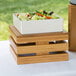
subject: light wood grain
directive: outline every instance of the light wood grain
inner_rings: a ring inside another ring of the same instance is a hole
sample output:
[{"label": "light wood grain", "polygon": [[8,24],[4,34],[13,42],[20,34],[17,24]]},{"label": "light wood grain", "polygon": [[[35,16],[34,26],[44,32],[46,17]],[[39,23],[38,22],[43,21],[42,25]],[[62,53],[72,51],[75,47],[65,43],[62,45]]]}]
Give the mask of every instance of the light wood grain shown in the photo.
[{"label": "light wood grain", "polygon": [[62,61],[66,61],[70,58],[68,58],[68,53],[64,52],[66,53],[56,54],[51,54],[47,55],[35,56],[21,57],[18,56],[15,52],[13,48],[11,48],[11,50],[13,53],[11,54],[14,54],[13,57],[14,55],[17,60],[17,64],[25,64],[38,63],[49,62]]},{"label": "light wood grain", "polygon": [[[41,42],[36,42],[36,46],[39,45],[49,45],[49,42],[45,41],[39,41]],[[43,53],[41,49],[41,52],[35,53],[38,55],[44,55],[48,54],[48,52],[44,50],[44,51]],[[45,48],[45,47],[44,46],[44,48]],[[48,50],[49,50],[49,49],[48,48]]]},{"label": "light wood grain", "polygon": [[54,44],[48,44],[44,45],[46,44],[41,45],[37,45],[27,46],[24,45],[20,46],[22,45],[17,45],[12,38],[13,37],[10,37],[10,41],[12,46],[15,50],[16,53],[19,54],[24,54],[33,53],[37,53],[39,55],[44,54],[48,54],[49,52],[60,51],[64,51],[68,50],[68,44],[69,43],[65,42]]},{"label": "light wood grain", "polygon": [[46,45],[50,43],[47,41],[39,41],[41,42],[36,42],[36,45]]},{"label": "light wood grain", "polygon": [[62,32],[50,33],[36,34],[23,35],[19,33],[19,31],[13,26],[8,27],[10,28],[10,31],[11,35],[17,44],[21,44],[31,42],[41,42],[46,41],[44,42],[48,41],[61,40],[68,40],[68,33],[64,32]]},{"label": "light wood grain", "polygon": [[18,61],[16,60],[18,60],[17,56],[18,56],[13,50],[12,46],[10,44],[10,52],[12,53],[13,57],[14,58],[17,63]]}]

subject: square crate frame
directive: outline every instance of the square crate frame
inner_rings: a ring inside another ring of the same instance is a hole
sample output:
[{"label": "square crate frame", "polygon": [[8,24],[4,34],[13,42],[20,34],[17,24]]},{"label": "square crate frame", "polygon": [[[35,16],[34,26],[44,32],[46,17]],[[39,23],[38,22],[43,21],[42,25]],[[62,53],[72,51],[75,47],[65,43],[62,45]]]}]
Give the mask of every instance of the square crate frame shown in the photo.
[{"label": "square crate frame", "polygon": [[[68,50],[68,44],[67,42],[63,42],[64,40],[68,40],[68,33],[64,32],[52,33],[41,34],[37,34],[23,35],[19,33],[17,29],[13,26],[10,26],[10,30],[11,36],[10,34],[10,39],[11,45],[10,43],[11,51],[12,52],[17,63],[18,64],[26,64],[30,63],[28,64],[32,63],[47,62],[61,61],[65,61],[69,59],[68,57],[68,53],[65,51]],[[25,57],[21,55],[27,54],[31,54],[32,53],[36,53],[36,56],[25,56]],[[35,43],[35,45],[25,46],[27,45],[24,45],[29,43]],[[60,41],[60,43],[51,43],[54,42],[56,41],[58,41],[56,42]],[[53,54],[48,54],[51,52]],[[53,53],[56,52],[58,53]],[[50,43],[52,44],[49,44]]]}]

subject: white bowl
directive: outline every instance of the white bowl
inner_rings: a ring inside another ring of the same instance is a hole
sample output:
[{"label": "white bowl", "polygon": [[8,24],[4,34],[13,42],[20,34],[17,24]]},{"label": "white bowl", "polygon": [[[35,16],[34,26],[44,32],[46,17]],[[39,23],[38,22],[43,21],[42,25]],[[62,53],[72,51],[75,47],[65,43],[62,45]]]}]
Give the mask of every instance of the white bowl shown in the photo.
[{"label": "white bowl", "polygon": [[63,18],[60,17],[59,19],[54,19],[40,20],[35,20],[25,21],[21,21],[16,15],[15,13],[13,16],[13,20],[14,26],[18,29],[21,34],[30,34],[39,33],[43,33],[56,32],[62,32],[63,30]]}]

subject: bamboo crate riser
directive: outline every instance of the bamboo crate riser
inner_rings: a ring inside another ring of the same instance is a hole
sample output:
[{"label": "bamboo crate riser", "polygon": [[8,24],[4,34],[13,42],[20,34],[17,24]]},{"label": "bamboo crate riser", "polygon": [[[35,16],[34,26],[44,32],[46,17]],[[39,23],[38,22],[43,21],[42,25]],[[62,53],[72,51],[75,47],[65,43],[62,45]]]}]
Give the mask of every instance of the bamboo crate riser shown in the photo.
[{"label": "bamboo crate riser", "polygon": [[64,41],[67,40],[68,40],[68,33],[64,32],[50,33],[36,34],[24,35],[20,34],[18,30],[13,26],[12,27],[11,25],[9,30],[11,34],[10,39],[10,41],[11,45],[10,43],[11,52],[12,52],[15,59],[18,65],[19,64],[26,64],[35,63],[48,62],[63,61],[65,61],[69,59],[68,57],[68,53],[65,51],[68,50],[68,43]]},{"label": "bamboo crate riser", "polygon": [[10,26],[9,32],[10,30],[11,35],[17,44],[21,44],[31,42],[37,42],[44,41],[48,41],[61,40],[68,40],[68,34],[64,32],[52,33],[39,34],[25,35],[20,34],[17,29],[13,26]]},{"label": "bamboo crate riser", "polygon": [[49,62],[62,61],[66,61],[70,58],[68,58],[68,53],[64,52],[66,53],[57,54],[45,55],[37,56],[33,56],[23,57],[19,57],[15,52],[13,48],[11,47],[10,49],[18,65],[19,64],[25,64],[38,63],[45,62]]},{"label": "bamboo crate riser", "polygon": [[[37,53],[38,55],[42,53],[42,54],[46,54],[50,52],[54,52],[54,51],[65,51],[68,50],[68,43],[67,42],[62,42],[62,43],[55,43],[56,44],[52,43],[52,44],[48,44],[47,43],[42,45],[29,45],[30,46],[22,45],[22,46],[15,43],[14,40],[12,39],[12,37],[10,37],[10,41],[13,48],[14,48],[15,51],[17,54],[28,54],[28,53]],[[49,43],[49,42],[48,43]]]}]

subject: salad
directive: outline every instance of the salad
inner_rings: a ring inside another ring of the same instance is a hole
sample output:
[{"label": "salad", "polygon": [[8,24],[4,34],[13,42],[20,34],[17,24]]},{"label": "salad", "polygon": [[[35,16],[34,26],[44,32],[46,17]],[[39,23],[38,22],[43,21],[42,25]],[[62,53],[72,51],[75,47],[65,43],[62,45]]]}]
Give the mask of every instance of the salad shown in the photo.
[{"label": "salad", "polygon": [[60,18],[56,16],[52,10],[52,12],[48,12],[44,10],[37,11],[37,9],[35,12],[31,13],[24,13],[16,14],[17,17],[21,20],[27,20],[25,21],[34,20],[40,20],[53,19],[58,19]]}]

